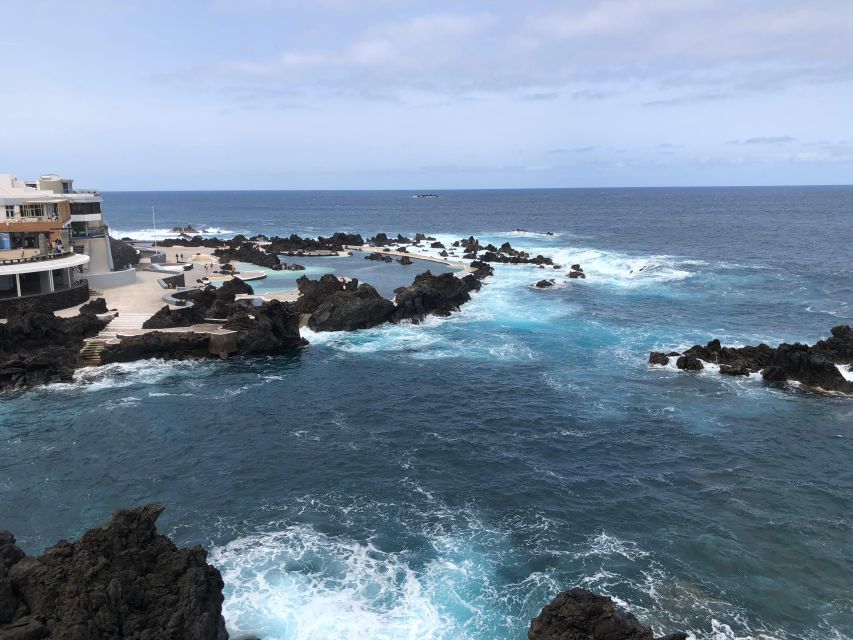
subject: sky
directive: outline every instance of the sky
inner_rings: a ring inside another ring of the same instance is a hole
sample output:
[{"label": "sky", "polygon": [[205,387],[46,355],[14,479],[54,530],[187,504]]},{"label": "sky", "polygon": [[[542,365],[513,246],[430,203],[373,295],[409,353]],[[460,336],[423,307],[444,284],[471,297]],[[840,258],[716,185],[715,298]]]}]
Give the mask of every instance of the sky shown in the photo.
[{"label": "sky", "polygon": [[0,0],[0,170],[26,178],[53,171],[75,179],[77,185],[108,190],[189,189],[406,189],[825,184],[853,184],[853,0],[431,0],[80,0],[74,1]]}]

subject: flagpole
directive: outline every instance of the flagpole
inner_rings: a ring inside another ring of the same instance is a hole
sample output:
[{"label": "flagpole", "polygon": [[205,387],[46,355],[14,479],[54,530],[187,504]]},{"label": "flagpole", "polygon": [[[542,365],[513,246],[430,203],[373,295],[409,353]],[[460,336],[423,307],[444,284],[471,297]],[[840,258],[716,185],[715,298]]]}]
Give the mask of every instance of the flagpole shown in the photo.
[{"label": "flagpole", "polygon": [[158,246],[157,245],[157,241],[156,237],[157,233],[156,224],[155,210],[154,206],[151,207],[152,217],[152,221],[154,236],[154,247]]}]

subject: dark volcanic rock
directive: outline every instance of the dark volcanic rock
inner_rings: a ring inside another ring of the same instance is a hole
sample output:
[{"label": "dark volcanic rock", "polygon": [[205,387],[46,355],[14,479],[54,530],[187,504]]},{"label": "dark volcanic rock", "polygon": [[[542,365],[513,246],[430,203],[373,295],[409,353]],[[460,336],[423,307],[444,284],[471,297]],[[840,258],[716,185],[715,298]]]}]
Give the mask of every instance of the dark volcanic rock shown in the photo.
[{"label": "dark volcanic rock", "polygon": [[539,280],[535,285],[536,288],[546,288],[554,286],[554,282],[550,280]]},{"label": "dark volcanic rock", "polygon": [[685,364],[696,359],[719,363],[721,374],[744,376],[761,371],[763,379],[769,382],[798,382],[806,386],[835,392],[853,393],[853,383],[845,379],[836,365],[849,366],[853,359],[853,328],[844,324],[832,328],[830,337],[811,346],[802,344],[781,344],[775,349],[763,343],[756,346],[736,347],[723,347],[717,338],[704,345],[694,345],[679,358],[680,368],[690,368]]},{"label": "dark volcanic rock", "polygon": [[468,265],[473,269],[472,273],[477,279],[481,280],[487,277],[494,275],[494,268],[488,263],[475,260]]},{"label": "dark volcanic rock", "polygon": [[156,329],[189,326],[204,323],[206,318],[225,319],[231,314],[241,310],[243,305],[234,306],[237,295],[252,295],[254,291],[250,285],[235,275],[231,280],[224,282],[218,288],[211,285],[177,293],[173,296],[179,300],[184,300],[191,304],[186,307],[171,310],[166,305],[142,324],[144,329]]},{"label": "dark volcanic rock", "polygon": [[402,265],[409,265],[413,264],[413,263],[412,259],[407,256],[403,256],[397,261]]},{"label": "dark volcanic rock", "polygon": [[138,264],[140,259],[139,252],[126,242],[114,238],[110,236],[109,241],[114,268],[118,270],[124,269],[127,265],[134,266]]},{"label": "dark volcanic rock", "polygon": [[676,362],[676,366],[678,369],[690,371],[698,371],[704,369],[703,363],[694,355],[683,355],[678,358]]},{"label": "dark volcanic rock", "polygon": [[578,270],[573,270],[568,273],[568,277],[571,279],[584,279],[586,278],[586,274],[582,271]]},{"label": "dark volcanic rock", "polygon": [[[229,312],[222,328],[236,332],[227,353],[234,356],[284,353],[308,344],[299,334],[299,315],[280,301],[274,300],[259,306],[252,306],[235,303],[227,307]],[[152,331],[141,335],[125,337],[120,343],[107,345],[101,355],[102,363],[134,361],[145,358],[161,358],[169,360],[220,357],[221,349],[211,349],[211,334],[203,333],[169,332]],[[193,313],[195,308],[189,308],[188,312]]]},{"label": "dark volcanic rock", "polygon": [[799,344],[783,344],[776,349],[770,364],[761,374],[766,381],[777,382],[795,381],[807,386],[819,388],[828,391],[838,391],[846,393],[853,393],[853,383],[846,380],[838,369],[833,361],[827,358],[822,351],[815,351],[807,345]]},{"label": "dark volcanic rock", "polygon": [[159,329],[189,326],[203,323],[205,317],[203,308],[196,306],[183,307],[173,310],[167,305],[165,305],[144,322],[142,326],[146,329]]},{"label": "dark volcanic rock", "polygon": [[438,241],[434,242],[433,241],[430,245],[431,248],[445,249],[445,245],[444,244]]},{"label": "dark volcanic rock", "polygon": [[207,563],[207,552],[199,546],[189,549],[179,549],[165,536],[157,534],[155,523],[163,508],[157,504],[117,512],[106,526],[89,530],[76,542],[61,541],[37,557],[25,557],[9,533],[0,533],[0,639],[94,640],[122,638],[126,640],[227,640],[228,636],[221,613],[223,581],[218,570]]},{"label": "dark volcanic rock", "polygon": [[397,307],[390,319],[394,322],[408,319],[419,321],[427,315],[447,316],[470,299],[470,291],[479,290],[481,285],[478,279],[472,275],[459,278],[449,272],[435,277],[429,270],[416,276],[413,284],[407,287],[402,287],[395,290]]},{"label": "dark volcanic rock", "polygon": [[210,357],[209,350],[209,336],[204,334],[174,333],[170,332],[153,331],[140,335],[124,337],[119,344],[108,344],[101,354],[101,360],[104,365],[117,362],[129,362],[149,358],[160,358],[168,360],[181,360]]},{"label": "dark volcanic rock", "polygon": [[79,313],[83,315],[90,315],[105,314],[109,312],[104,298],[97,298],[82,305],[79,310]]},{"label": "dark volcanic rock", "polygon": [[309,344],[299,334],[299,314],[293,311],[290,306],[276,300],[265,302],[260,307],[247,307],[245,311],[236,312],[223,324],[223,328],[237,331],[237,355],[251,355],[284,353]]},{"label": "dark volcanic rock", "polygon": [[741,364],[729,365],[724,364],[720,366],[719,372],[724,375],[741,376],[748,376],[750,372],[749,368],[745,365]]},{"label": "dark volcanic rock", "polygon": [[[528,640],[655,640],[651,627],[641,623],[633,614],[618,611],[610,598],[597,595],[585,589],[576,588],[558,594],[554,600],[542,609],[541,613],[531,621],[528,633]],[[687,633],[673,633],[657,640],[687,640]]]},{"label": "dark volcanic rock", "polygon": [[660,365],[667,365],[669,362],[669,357],[661,352],[651,352],[649,359],[649,364]]},{"label": "dark volcanic rock", "polygon": [[315,331],[349,331],[373,327],[386,322],[394,309],[393,303],[382,297],[370,284],[363,284],[354,291],[339,291],[326,298],[311,315],[308,324],[309,328]]},{"label": "dark volcanic rock", "polygon": [[72,380],[84,339],[96,335],[106,326],[106,322],[98,319],[94,314],[86,313],[70,318],[56,317],[47,306],[37,300],[10,309],[6,324],[0,324],[0,390],[5,391],[54,382],[68,382]]},{"label": "dark volcanic rock", "polygon": [[368,260],[388,262],[392,262],[393,260],[390,255],[384,255],[381,253],[372,252],[367,254],[364,259]]},{"label": "dark volcanic rock", "polygon": [[328,297],[340,291],[344,290],[344,284],[340,282],[338,278],[332,274],[325,274],[318,280],[312,280],[302,275],[296,282],[300,295],[297,301],[291,304],[291,308],[298,313],[309,314],[316,310]]},{"label": "dark volcanic rock", "polygon": [[232,241],[227,248],[218,249],[214,250],[214,255],[218,256],[221,262],[226,263],[234,261],[249,263],[271,269],[280,264],[278,256],[274,253],[270,253],[257,247],[255,244],[247,242],[240,243],[236,243]]}]

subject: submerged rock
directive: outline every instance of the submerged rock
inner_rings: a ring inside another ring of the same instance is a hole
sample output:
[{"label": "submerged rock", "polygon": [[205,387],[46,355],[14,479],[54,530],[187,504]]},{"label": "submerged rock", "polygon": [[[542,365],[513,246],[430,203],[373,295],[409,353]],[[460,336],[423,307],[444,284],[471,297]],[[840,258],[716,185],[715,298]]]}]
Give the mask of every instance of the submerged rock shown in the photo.
[{"label": "submerged rock", "polygon": [[11,640],[71,640],[121,638],[128,640],[151,640],[158,638],[189,640],[228,640],[222,615],[223,583],[220,572],[207,563],[207,553],[201,546],[179,550],[167,536],[157,534],[155,523],[163,509],[160,505],[151,504],[134,509],[115,511],[111,521],[102,527],[89,530],[75,543],[62,540],[38,557],[28,557],[16,546],[14,537],[9,532],[0,532],[0,638]]},{"label": "submerged rock", "polygon": [[683,355],[678,358],[676,362],[676,367],[679,369],[689,371],[699,371],[704,369],[704,366],[701,360],[695,356],[691,355]]},{"label": "submerged rock", "polygon": [[649,364],[660,365],[668,365],[669,361],[669,357],[661,352],[652,352],[648,360]]},{"label": "submerged rock", "polygon": [[[618,611],[609,597],[601,596],[579,587],[559,594],[531,622],[528,632],[528,640],[655,640],[651,627],[643,624],[631,613]],[[684,633],[673,633],[656,640],[686,640],[688,636]]]}]

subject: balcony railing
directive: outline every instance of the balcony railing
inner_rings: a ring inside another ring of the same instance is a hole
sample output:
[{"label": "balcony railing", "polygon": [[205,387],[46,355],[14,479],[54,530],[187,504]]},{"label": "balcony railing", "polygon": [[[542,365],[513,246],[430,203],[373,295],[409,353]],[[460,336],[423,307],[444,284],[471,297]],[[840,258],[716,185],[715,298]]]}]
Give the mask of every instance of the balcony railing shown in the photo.
[{"label": "balcony railing", "polygon": [[10,256],[17,254],[19,256],[21,250],[0,250],[0,265],[9,265],[30,263],[46,261],[63,258],[75,255],[74,250],[65,250],[61,253],[38,253],[26,255],[22,258],[20,257],[14,258]]},{"label": "balcony railing", "polygon": [[7,217],[0,219],[0,223],[4,222],[8,224],[39,222],[56,222],[61,220],[59,214],[49,214],[51,215],[31,216],[21,216]]}]

